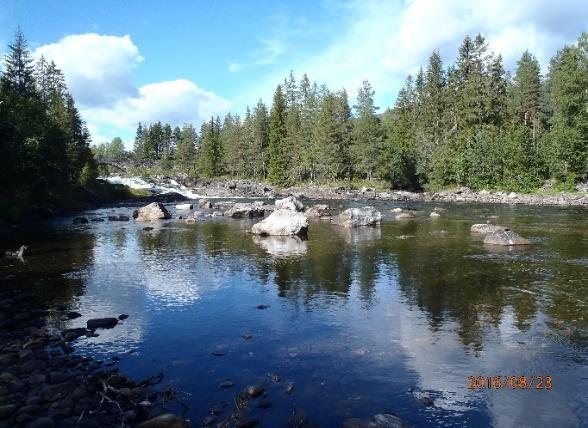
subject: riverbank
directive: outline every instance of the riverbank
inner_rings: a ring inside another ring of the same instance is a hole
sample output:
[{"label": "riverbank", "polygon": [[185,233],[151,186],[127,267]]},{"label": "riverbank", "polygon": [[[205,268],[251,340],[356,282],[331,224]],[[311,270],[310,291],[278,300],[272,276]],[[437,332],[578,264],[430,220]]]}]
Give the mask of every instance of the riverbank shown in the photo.
[{"label": "riverbank", "polygon": [[[188,426],[188,421],[167,412],[166,402],[175,402],[173,390],[159,390],[154,387],[164,378],[162,374],[142,381],[136,381],[125,376],[115,366],[116,360],[102,361],[75,354],[74,343],[79,337],[100,335],[96,325],[88,325],[94,329],[78,328],[54,332],[47,324],[47,319],[70,319],[82,316],[63,307],[38,309],[31,306],[31,294],[24,291],[15,290],[0,292],[0,306],[2,310],[0,317],[0,339],[2,343],[0,347],[0,427],[26,427],[37,428],[66,427],[103,427],[112,426],[177,427]],[[118,319],[113,319],[108,326],[118,323]]]},{"label": "riverbank", "polygon": [[280,188],[266,184],[247,180],[231,180],[223,179],[205,180],[201,179],[195,180],[179,177],[173,177],[154,176],[146,180],[135,177],[127,178],[114,176],[105,179],[118,184],[124,184],[136,189],[150,190],[157,192],[177,192],[190,199],[197,199],[201,197],[216,197],[229,198],[236,197],[259,198],[274,198],[283,197],[291,194],[308,199],[365,200],[465,203],[537,205],[554,206],[588,206],[588,192],[579,192],[569,193],[565,192],[553,193],[521,194],[513,192],[497,191],[475,191],[465,188],[435,192],[417,192],[382,190],[366,187],[359,189],[354,189],[347,187],[337,187],[325,185],[309,185]]}]

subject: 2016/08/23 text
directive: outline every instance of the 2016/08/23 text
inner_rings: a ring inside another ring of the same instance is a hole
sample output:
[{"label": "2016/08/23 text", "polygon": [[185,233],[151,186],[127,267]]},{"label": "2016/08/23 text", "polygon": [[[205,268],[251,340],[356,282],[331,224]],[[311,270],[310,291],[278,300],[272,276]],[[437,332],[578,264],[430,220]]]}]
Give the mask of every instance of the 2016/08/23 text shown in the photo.
[{"label": "2016/08/23 text", "polygon": [[530,376],[524,375],[496,376],[488,376],[481,375],[477,376],[468,376],[467,380],[468,384],[468,389],[500,389],[504,388],[519,389],[551,390],[553,386],[553,380],[551,376],[547,375],[534,375]]}]

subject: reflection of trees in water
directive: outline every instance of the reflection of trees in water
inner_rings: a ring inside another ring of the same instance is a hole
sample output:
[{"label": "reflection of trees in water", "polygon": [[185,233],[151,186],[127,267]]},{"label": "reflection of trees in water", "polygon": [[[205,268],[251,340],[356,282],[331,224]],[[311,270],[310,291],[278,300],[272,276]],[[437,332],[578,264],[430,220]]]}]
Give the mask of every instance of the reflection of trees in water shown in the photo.
[{"label": "reflection of trees in water", "polygon": [[78,297],[84,293],[85,280],[89,266],[93,264],[94,257],[95,237],[92,233],[62,233],[50,230],[37,231],[32,227],[28,231],[23,233],[21,238],[29,247],[30,253],[25,257],[24,262],[12,259],[0,258],[0,276],[14,276],[14,279],[6,280],[1,283],[4,289],[11,287],[32,291],[32,302],[33,307],[61,304],[68,306]]}]

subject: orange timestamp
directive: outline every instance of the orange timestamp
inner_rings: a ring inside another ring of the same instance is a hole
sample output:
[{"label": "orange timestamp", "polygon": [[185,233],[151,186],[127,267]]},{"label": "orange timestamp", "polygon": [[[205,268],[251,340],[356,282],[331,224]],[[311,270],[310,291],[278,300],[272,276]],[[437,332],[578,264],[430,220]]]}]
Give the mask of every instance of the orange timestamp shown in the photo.
[{"label": "orange timestamp", "polygon": [[502,389],[506,388],[515,389],[522,389],[551,390],[553,386],[553,380],[551,375],[530,375],[490,376],[478,375],[480,376],[467,376],[467,388],[472,390],[485,389]]}]

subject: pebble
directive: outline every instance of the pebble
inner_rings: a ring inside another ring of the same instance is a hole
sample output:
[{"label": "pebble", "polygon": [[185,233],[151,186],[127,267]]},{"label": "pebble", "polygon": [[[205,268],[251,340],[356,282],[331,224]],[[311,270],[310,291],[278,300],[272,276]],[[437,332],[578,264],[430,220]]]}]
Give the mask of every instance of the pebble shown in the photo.
[{"label": "pebble", "polygon": [[74,319],[78,318],[82,316],[79,312],[71,311],[66,314],[67,318],[72,319]]},{"label": "pebble", "polygon": [[119,315],[118,319],[122,321],[123,320],[127,319],[130,316],[126,314],[122,314],[120,315]]},{"label": "pebble", "polygon": [[289,383],[286,387],[284,391],[288,395],[292,393],[295,387],[295,384],[293,383]]},{"label": "pebble", "polygon": [[249,333],[246,333],[241,336],[241,337],[246,340],[249,340],[253,338],[253,335]]},{"label": "pebble", "polygon": [[247,387],[246,391],[249,396],[254,398],[258,397],[262,395],[264,391],[264,388],[258,385],[252,385]]},{"label": "pebble", "polygon": [[234,383],[230,381],[224,381],[219,384],[219,388],[226,389],[226,388],[230,388],[234,387]]},{"label": "pebble", "polygon": [[262,310],[267,308],[270,306],[263,304],[261,304],[257,306],[257,310],[258,309]]}]

